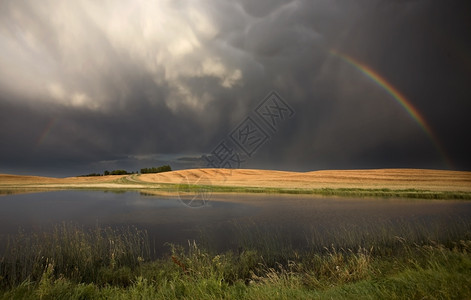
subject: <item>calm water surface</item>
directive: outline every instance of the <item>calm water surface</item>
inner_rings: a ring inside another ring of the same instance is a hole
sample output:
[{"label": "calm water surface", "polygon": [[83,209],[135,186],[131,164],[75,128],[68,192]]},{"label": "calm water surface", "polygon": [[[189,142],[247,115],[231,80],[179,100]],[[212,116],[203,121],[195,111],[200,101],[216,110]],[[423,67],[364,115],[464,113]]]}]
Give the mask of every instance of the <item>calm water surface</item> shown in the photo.
[{"label": "calm water surface", "polygon": [[152,242],[158,251],[165,248],[165,242],[182,243],[194,239],[211,243],[217,249],[235,247],[248,236],[259,241],[272,234],[283,240],[296,244],[302,244],[310,241],[327,246],[353,234],[386,236],[401,235],[405,229],[409,234],[425,230],[433,234],[435,238],[442,237],[452,234],[467,234],[471,220],[471,201],[388,199],[368,199],[322,198],[315,196],[295,195],[243,194],[227,194],[213,195],[206,206],[198,208],[190,208],[183,204],[176,196],[150,196],[133,191],[123,192],[86,191],[80,190],[8,195],[0,196],[0,241],[9,235],[16,234],[20,228],[27,232],[50,230],[53,226],[64,222],[78,224],[85,227],[102,226],[118,227],[132,225],[148,231]]}]

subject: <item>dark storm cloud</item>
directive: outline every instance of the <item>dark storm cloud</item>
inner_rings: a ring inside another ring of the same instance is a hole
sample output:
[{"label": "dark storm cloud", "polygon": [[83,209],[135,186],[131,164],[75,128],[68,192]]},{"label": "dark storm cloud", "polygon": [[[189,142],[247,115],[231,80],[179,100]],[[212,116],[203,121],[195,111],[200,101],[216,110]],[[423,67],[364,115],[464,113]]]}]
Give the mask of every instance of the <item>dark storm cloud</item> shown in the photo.
[{"label": "dark storm cloud", "polygon": [[429,123],[458,169],[470,169],[469,147],[465,132],[471,126],[468,116],[470,105],[471,46],[467,31],[469,6],[427,1],[264,1],[124,1],[120,3],[86,1],[66,2],[51,0],[38,4],[27,1],[2,1],[0,9],[0,172],[69,175],[121,168],[136,169],[170,162],[174,168],[195,167],[197,158],[210,151],[250,114],[270,90],[276,90],[296,111],[296,115],[270,134],[270,139],[243,167],[307,170],[326,168],[412,167],[445,168],[443,160],[430,139],[406,112],[388,93],[350,65],[328,52],[334,48],[359,60],[380,74],[405,95]]}]

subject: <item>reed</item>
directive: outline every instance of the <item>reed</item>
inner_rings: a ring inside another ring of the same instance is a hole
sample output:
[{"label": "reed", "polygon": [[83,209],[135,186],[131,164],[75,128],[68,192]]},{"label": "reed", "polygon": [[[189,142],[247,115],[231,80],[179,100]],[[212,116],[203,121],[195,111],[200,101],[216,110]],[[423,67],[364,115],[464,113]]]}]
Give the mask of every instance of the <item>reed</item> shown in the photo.
[{"label": "reed", "polygon": [[77,282],[93,282],[102,275],[101,268],[108,268],[117,270],[123,267],[132,269],[136,268],[144,261],[149,259],[150,251],[147,233],[134,227],[124,227],[120,229],[113,229],[109,227],[103,228],[98,227],[90,229],[86,229],[73,224],[64,223],[61,225],[55,226],[52,231],[47,232],[26,234],[23,230],[18,235],[8,238],[6,248],[0,260],[0,270],[1,286],[13,286],[25,281],[38,281],[49,268],[53,267],[53,273],[55,277],[63,276]]},{"label": "reed", "polygon": [[[168,244],[171,253],[160,258],[150,259],[150,249],[146,232],[133,227],[117,229],[105,228],[86,229],[76,225],[63,224],[48,233],[30,234],[23,232],[11,238],[7,247],[0,260],[0,299],[23,298],[58,299],[83,299],[106,298],[137,299],[291,299],[296,298],[325,299],[442,298],[471,298],[471,240],[469,236],[469,224],[463,221],[445,230],[446,235],[438,234],[433,226],[397,226],[393,229],[377,228],[371,223],[369,236],[367,226],[355,231],[340,227],[331,234],[338,240],[323,237],[315,228],[302,234],[305,238],[302,248],[295,239],[286,235],[281,228],[275,229],[269,227],[237,224],[233,224],[234,249],[222,252],[206,249],[193,240],[183,245]],[[393,236],[400,232],[404,236]]]}]

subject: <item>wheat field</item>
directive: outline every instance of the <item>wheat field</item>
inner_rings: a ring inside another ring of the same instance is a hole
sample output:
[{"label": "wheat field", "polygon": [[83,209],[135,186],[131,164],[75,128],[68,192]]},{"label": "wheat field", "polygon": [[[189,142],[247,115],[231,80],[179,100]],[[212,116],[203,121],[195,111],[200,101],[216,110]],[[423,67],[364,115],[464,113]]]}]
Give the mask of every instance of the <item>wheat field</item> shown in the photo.
[{"label": "wheat field", "polygon": [[0,174],[0,189],[24,187],[59,188],[85,188],[89,187],[98,188],[142,188],[160,184],[197,184],[221,186],[269,188],[301,189],[340,188],[385,189],[399,190],[410,189],[434,191],[452,191],[471,192],[471,172],[421,169],[379,169],[357,170],[327,170],[307,172],[295,172],[268,170],[244,169],[189,169],[153,174],[105,176],[55,178],[47,177]]}]

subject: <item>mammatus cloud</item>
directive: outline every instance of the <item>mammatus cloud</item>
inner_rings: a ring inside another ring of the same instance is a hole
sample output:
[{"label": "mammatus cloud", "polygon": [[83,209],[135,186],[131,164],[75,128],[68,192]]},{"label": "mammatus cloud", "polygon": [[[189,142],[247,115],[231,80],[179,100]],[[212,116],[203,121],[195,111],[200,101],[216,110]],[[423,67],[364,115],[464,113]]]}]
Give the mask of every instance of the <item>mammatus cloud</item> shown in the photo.
[{"label": "mammatus cloud", "polygon": [[409,99],[422,114],[459,168],[471,168],[467,146],[458,133],[469,125],[465,111],[469,111],[470,88],[467,83],[471,70],[465,62],[470,45],[463,29],[468,22],[464,6],[423,1],[396,1],[350,2],[285,0],[269,1],[169,1],[71,1],[47,0],[39,2],[6,0],[0,3],[0,137],[3,143],[0,152],[0,172],[26,172],[33,165],[38,172],[57,173],[59,169],[101,171],[102,167],[125,166],[134,169],[162,162],[164,157],[182,167],[192,165],[179,157],[196,157],[210,150],[222,139],[272,90],[276,90],[296,111],[296,117],[273,136],[268,145],[244,167],[309,170],[323,168],[392,167],[446,167],[428,138],[400,106],[379,86],[328,52],[334,47],[373,69]]},{"label": "mammatus cloud", "polygon": [[186,77],[213,77],[224,88],[230,88],[242,79],[243,73],[235,64],[225,60],[212,50],[218,45],[210,45],[219,31],[207,10],[211,4],[202,2],[147,1],[123,1],[118,7],[113,1],[79,1],[75,2],[47,1],[36,5],[26,1],[20,2],[8,1],[4,5],[1,24],[2,44],[2,78],[3,88],[11,92],[42,101],[53,101],[64,106],[85,107],[93,110],[104,109],[119,102],[119,98],[132,97],[127,89],[127,74],[134,69],[147,74],[157,86],[166,85],[169,91],[168,97],[164,100],[169,108],[176,110],[179,105],[202,106],[212,98],[208,93],[200,97],[191,93],[191,87],[184,82]]}]

